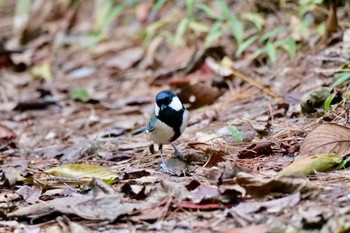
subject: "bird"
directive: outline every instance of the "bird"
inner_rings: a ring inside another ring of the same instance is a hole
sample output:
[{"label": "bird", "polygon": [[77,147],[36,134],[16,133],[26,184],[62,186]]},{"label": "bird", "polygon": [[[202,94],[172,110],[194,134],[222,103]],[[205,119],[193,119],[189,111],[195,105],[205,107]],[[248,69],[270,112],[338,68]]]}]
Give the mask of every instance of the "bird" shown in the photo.
[{"label": "bird", "polygon": [[136,130],[131,134],[134,136],[145,132],[149,134],[154,143],[158,145],[163,166],[164,165],[163,152],[163,145],[170,144],[174,149],[176,155],[182,160],[184,156],[177,147],[172,143],[181,136],[188,124],[189,118],[189,113],[175,93],[169,90],[163,90],[158,93],[155,98],[156,103],[152,114],[148,122],[147,126]]}]

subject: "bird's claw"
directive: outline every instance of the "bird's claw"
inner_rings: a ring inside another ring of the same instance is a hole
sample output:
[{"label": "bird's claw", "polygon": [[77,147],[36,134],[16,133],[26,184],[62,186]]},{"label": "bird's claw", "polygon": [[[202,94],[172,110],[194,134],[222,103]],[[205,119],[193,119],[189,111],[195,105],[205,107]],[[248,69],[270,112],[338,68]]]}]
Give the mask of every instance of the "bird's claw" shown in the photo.
[{"label": "bird's claw", "polygon": [[175,154],[176,154],[178,158],[183,159],[184,159],[184,154],[177,150],[176,149]]},{"label": "bird's claw", "polygon": [[173,175],[175,174],[175,171],[164,162],[163,161],[160,165],[161,169],[166,173]]}]

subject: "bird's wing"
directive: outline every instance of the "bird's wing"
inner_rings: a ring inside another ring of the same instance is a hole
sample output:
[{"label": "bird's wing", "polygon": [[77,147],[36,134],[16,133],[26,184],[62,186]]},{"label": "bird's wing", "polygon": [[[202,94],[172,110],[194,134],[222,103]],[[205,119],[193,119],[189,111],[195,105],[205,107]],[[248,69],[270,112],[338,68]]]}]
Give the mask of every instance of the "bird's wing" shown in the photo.
[{"label": "bird's wing", "polygon": [[147,131],[150,132],[154,131],[156,126],[156,124],[158,120],[154,113],[153,113],[150,119],[147,127]]},{"label": "bird's wing", "polygon": [[146,131],[148,129],[144,128],[140,128],[132,132],[132,136],[134,136],[142,133]]}]

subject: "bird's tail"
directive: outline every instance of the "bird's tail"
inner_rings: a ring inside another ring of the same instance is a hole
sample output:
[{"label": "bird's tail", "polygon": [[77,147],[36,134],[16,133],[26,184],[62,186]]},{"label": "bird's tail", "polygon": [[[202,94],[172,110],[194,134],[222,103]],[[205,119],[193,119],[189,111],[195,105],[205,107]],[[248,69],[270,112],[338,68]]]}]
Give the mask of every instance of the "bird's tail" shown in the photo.
[{"label": "bird's tail", "polygon": [[134,136],[140,134],[147,131],[147,129],[145,128],[140,128],[136,130],[131,133],[133,137]]}]

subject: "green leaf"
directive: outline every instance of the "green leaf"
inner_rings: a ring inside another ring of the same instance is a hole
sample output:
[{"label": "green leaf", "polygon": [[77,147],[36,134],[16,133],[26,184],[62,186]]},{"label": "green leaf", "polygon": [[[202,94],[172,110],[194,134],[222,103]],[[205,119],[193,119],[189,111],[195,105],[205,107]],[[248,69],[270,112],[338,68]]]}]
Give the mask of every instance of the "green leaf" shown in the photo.
[{"label": "green leaf", "polygon": [[186,0],[186,9],[187,15],[188,17],[192,17],[193,13],[194,4],[193,0]]},{"label": "green leaf", "polygon": [[232,17],[230,20],[230,23],[233,36],[235,39],[238,45],[239,47],[243,41],[244,33],[243,25],[242,25],[241,21],[239,21],[236,17]]},{"label": "green leaf", "polygon": [[275,46],[272,43],[268,42],[267,42],[265,46],[266,51],[269,58],[272,63],[275,63],[277,59],[277,55]]},{"label": "green leaf", "polygon": [[238,142],[242,142],[243,140],[241,133],[235,126],[228,126],[227,128],[228,130],[236,140]]},{"label": "green leaf", "polygon": [[77,88],[73,90],[70,94],[70,99],[74,100],[75,101],[80,101],[85,102],[91,99],[88,93],[85,88]]},{"label": "green leaf", "polygon": [[260,48],[254,52],[252,56],[253,59],[255,59],[261,55],[265,52],[265,48]]},{"label": "green leaf", "polygon": [[229,6],[223,1],[221,0],[217,0],[216,3],[220,10],[223,14],[225,19],[229,22],[231,28],[231,32],[238,45],[239,45],[243,42],[244,32],[243,26],[242,24],[232,13]]},{"label": "green leaf", "polygon": [[66,164],[60,166],[51,168],[44,171],[44,172],[53,176],[71,178],[99,178],[103,180],[105,182],[113,183],[117,181],[117,177],[115,173],[108,168],[102,167],[102,166],[86,164]]},{"label": "green leaf", "polygon": [[212,18],[216,19],[217,17],[218,19],[218,16],[214,10],[208,6],[202,3],[197,3],[196,5],[195,3],[195,8],[197,8],[201,10],[206,13],[206,14]]},{"label": "green leaf", "polygon": [[329,112],[331,104],[332,101],[335,96],[335,94],[333,94],[329,96],[328,97],[324,102],[324,110],[327,112]]},{"label": "green leaf", "polygon": [[254,24],[258,31],[262,31],[262,28],[265,22],[264,18],[259,14],[257,13],[249,12],[245,12],[241,14],[241,18],[248,21],[252,22]]},{"label": "green leaf", "polygon": [[113,2],[108,0],[104,0],[102,5],[97,9],[97,13],[95,19],[95,25],[94,30],[97,31],[102,31],[111,8],[112,8],[113,4]]},{"label": "green leaf", "polygon": [[290,39],[281,40],[275,43],[276,48],[277,47],[280,47],[286,51],[288,52],[290,58],[294,58],[296,49],[296,44],[295,40],[294,40],[290,38]]},{"label": "green leaf", "polygon": [[255,35],[251,37],[243,42],[238,48],[235,54],[236,57],[237,55],[237,57],[241,55],[256,39],[257,37],[257,35]]},{"label": "green leaf", "polygon": [[105,26],[106,24],[105,28],[108,28],[110,23],[119,16],[122,11],[123,11],[124,7],[125,6],[120,5],[115,7],[108,13],[108,15],[106,19]]},{"label": "green leaf", "polygon": [[185,17],[187,18],[182,19],[178,25],[175,35],[174,43],[179,46],[183,46],[184,45],[184,41],[183,39],[184,33],[185,33],[189,23],[189,18]]},{"label": "green leaf", "polygon": [[286,31],[285,30],[283,27],[279,27],[275,29],[264,34],[259,40],[260,43],[261,41],[261,43],[271,38],[276,36],[282,32]]},{"label": "green leaf", "polygon": [[205,24],[195,21],[192,21],[189,23],[189,27],[193,30],[197,32],[209,32],[210,28]]},{"label": "green leaf", "polygon": [[155,4],[153,4],[150,15],[155,16],[158,12],[162,6],[163,6],[166,1],[167,0],[157,0]]},{"label": "green leaf", "polygon": [[224,1],[220,0],[216,0],[215,2],[216,4],[219,8],[222,13],[227,20],[231,18],[232,16],[232,12],[231,14],[230,8]]},{"label": "green leaf", "polygon": [[212,42],[224,34],[224,32],[221,27],[222,25],[222,21],[219,20],[215,22],[210,29],[210,30],[206,37],[205,42],[205,47],[206,47],[210,46]]},{"label": "green leaf", "polygon": [[335,78],[337,78],[337,79],[332,85],[333,88],[349,80],[350,78],[350,72],[343,72],[335,74]]}]

